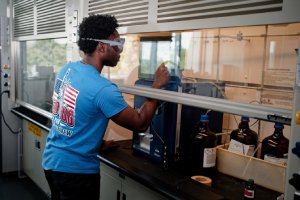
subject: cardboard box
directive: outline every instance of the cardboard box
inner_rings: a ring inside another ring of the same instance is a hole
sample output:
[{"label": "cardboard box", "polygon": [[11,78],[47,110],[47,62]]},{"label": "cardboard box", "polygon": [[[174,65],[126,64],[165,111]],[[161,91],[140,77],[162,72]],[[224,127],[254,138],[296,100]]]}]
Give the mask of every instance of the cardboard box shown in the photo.
[{"label": "cardboard box", "polygon": [[219,172],[238,178],[245,180],[247,180],[250,178],[254,179],[255,184],[262,186],[269,189],[283,193],[284,192],[285,180],[286,166],[276,164],[253,157],[240,154],[233,152],[227,150],[228,144],[226,145],[221,145],[217,147],[217,168]]}]

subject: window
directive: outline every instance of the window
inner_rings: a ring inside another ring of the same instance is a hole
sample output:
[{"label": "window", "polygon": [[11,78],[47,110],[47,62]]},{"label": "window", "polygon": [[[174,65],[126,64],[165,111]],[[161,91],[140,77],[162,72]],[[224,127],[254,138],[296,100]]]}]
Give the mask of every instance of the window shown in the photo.
[{"label": "window", "polygon": [[52,95],[55,78],[56,74],[65,63],[66,65],[66,45],[67,39],[64,38],[60,39],[50,39],[40,40],[24,41],[20,42],[21,50],[20,63],[21,67],[18,74],[18,84],[17,99],[18,99],[50,112],[51,112],[52,102]]}]

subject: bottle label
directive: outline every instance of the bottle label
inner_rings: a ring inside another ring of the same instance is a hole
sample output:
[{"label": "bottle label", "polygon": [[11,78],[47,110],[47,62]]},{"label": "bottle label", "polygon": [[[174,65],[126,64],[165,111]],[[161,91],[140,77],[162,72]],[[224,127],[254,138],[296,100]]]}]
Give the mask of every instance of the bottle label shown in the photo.
[{"label": "bottle label", "polygon": [[242,154],[250,156],[253,156],[254,154],[255,149],[255,145],[246,145],[233,139],[231,139],[230,142],[228,150],[231,151]]},{"label": "bottle label", "polygon": [[216,148],[204,148],[203,166],[204,168],[213,167],[215,166],[216,162]]},{"label": "bottle label", "polygon": [[254,199],[254,190],[244,189],[244,197],[252,199]]},{"label": "bottle label", "polygon": [[277,164],[283,165],[287,165],[287,158],[278,158],[268,154],[267,154],[265,155],[264,156],[264,160]]}]

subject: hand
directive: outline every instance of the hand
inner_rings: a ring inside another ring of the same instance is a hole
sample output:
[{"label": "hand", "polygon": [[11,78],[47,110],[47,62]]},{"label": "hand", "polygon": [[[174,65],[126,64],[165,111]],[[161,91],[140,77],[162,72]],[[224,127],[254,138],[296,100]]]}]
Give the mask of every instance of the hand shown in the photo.
[{"label": "hand", "polygon": [[166,85],[168,81],[170,78],[169,72],[167,68],[164,64],[163,62],[158,68],[155,73],[154,81],[152,87],[155,88],[159,89],[160,88]]}]

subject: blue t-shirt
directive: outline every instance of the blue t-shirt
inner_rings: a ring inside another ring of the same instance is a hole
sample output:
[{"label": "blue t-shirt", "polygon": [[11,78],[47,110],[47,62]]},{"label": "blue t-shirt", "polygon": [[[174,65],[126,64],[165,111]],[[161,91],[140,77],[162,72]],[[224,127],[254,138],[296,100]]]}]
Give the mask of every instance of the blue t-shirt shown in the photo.
[{"label": "blue t-shirt", "polygon": [[55,83],[53,97],[53,106],[52,111],[53,113],[52,126],[48,136],[46,146],[44,151],[42,164],[44,169],[62,172],[77,173],[98,173],[100,162],[97,156],[99,148],[110,118],[125,109],[128,105],[123,98],[121,93],[115,84],[100,75],[96,68],[90,65],[84,64],[79,61],[78,62],[70,63],[63,67],[57,77]]}]

